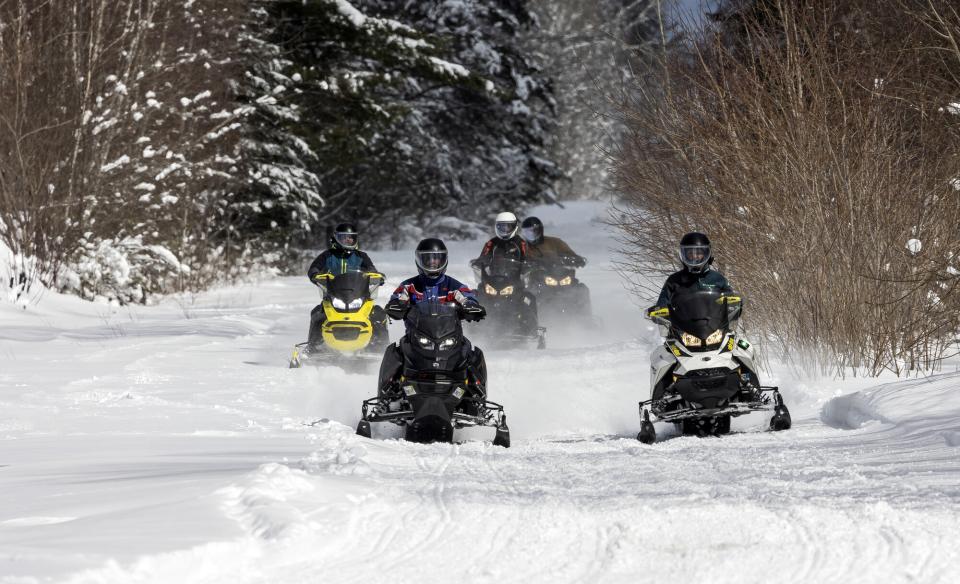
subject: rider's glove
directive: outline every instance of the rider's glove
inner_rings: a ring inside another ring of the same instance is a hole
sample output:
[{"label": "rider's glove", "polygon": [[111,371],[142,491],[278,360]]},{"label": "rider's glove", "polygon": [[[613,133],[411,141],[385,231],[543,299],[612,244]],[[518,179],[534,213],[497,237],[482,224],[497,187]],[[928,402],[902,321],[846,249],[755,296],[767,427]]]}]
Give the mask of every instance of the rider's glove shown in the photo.
[{"label": "rider's glove", "polygon": [[385,309],[388,316],[394,320],[403,320],[411,307],[409,301],[404,301],[398,298],[392,299],[386,304]]},{"label": "rider's glove", "polygon": [[464,314],[463,319],[469,322],[475,322],[483,319],[486,314],[486,310],[478,303],[468,299],[467,303],[463,305]]}]

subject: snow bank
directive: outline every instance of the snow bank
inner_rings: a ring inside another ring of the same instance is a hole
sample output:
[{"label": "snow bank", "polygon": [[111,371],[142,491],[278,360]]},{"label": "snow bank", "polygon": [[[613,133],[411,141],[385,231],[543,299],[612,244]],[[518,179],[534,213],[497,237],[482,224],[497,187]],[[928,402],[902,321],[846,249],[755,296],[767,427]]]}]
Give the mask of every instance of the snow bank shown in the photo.
[{"label": "snow bank", "polygon": [[948,373],[912,380],[895,382],[879,386],[873,389],[840,396],[830,400],[824,406],[821,413],[821,420],[831,426],[843,429],[857,429],[879,424],[885,429],[915,440],[945,441],[948,446],[954,447],[960,445],[960,373]]}]

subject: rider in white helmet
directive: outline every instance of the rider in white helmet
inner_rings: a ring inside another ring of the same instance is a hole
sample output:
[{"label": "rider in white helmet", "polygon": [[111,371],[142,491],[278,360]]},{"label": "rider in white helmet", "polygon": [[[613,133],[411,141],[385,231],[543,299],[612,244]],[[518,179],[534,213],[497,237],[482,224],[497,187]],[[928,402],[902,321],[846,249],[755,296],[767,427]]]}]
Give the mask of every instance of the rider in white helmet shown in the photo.
[{"label": "rider in white helmet", "polygon": [[491,238],[484,246],[480,256],[470,263],[476,269],[482,269],[496,259],[501,258],[506,258],[524,261],[527,255],[528,247],[526,242],[519,234],[520,224],[515,214],[511,212],[502,212],[497,215],[495,222],[495,237]]}]

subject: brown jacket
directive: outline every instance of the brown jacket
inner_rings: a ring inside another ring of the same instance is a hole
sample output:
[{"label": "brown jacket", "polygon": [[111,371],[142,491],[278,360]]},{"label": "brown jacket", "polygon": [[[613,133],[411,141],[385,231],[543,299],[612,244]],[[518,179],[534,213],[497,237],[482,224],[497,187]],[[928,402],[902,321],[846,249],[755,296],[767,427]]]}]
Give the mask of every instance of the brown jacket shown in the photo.
[{"label": "brown jacket", "polygon": [[527,259],[535,261],[552,260],[556,260],[565,256],[570,257],[579,257],[562,239],[549,236],[543,236],[541,243],[536,245],[532,244],[528,244],[527,253]]}]

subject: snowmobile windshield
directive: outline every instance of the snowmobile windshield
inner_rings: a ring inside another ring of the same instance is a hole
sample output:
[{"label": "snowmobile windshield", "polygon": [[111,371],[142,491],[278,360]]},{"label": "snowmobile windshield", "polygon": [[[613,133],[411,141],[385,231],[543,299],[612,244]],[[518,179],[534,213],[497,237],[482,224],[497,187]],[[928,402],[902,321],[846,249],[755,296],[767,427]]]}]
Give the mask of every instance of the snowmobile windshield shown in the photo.
[{"label": "snowmobile windshield", "polygon": [[521,276],[525,263],[523,261],[508,257],[499,256],[493,259],[490,263],[485,271],[486,276],[511,280],[519,280]]},{"label": "snowmobile windshield", "polygon": [[677,295],[673,298],[670,309],[670,320],[673,327],[681,332],[696,336],[701,339],[705,339],[718,330],[725,330],[729,328],[730,320],[728,309],[729,305],[724,302],[725,295],[716,290],[702,290]]},{"label": "snowmobile windshield", "polygon": [[462,337],[462,328],[460,322],[460,317],[456,305],[437,301],[421,302],[414,305],[407,315],[407,319],[410,325],[409,331],[414,337],[414,342],[421,337],[425,337],[435,342],[452,337]]},{"label": "snowmobile windshield", "polygon": [[680,251],[680,259],[683,264],[691,268],[698,268],[703,266],[709,261],[710,253],[710,246],[694,245],[692,246],[681,246]]},{"label": "snowmobile windshield", "polygon": [[342,247],[346,249],[356,249],[358,244],[358,233],[354,232],[336,232],[334,235],[336,242]]},{"label": "snowmobile windshield", "polygon": [[517,221],[509,221],[507,222],[496,222],[496,232],[497,236],[503,239],[507,239],[513,236],[517,228]]},{"label": "snowmobile windshield", "polygon": [[359,309],[363,301],[371,297],[369,278],[367,274],[357,271],[348,271],[333,278],[328,282],[326,293],[338,310],[355,310]]}]

